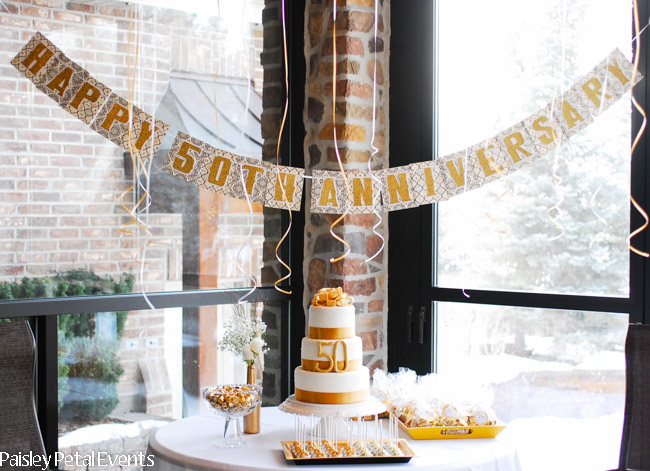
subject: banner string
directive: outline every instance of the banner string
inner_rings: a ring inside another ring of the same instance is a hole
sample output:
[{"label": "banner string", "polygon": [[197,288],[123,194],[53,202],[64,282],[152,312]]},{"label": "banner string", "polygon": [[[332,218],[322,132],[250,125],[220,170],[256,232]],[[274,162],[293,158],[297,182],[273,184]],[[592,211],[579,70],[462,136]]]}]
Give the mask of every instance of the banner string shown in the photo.
[{"label": "banner string", "polygon": [[281,245],[288,236],[292,227],[293,219],[292,213],[286,193],[285,185],[281,177],[279,170],[279,164],[280,146],[287,115],[289,104],[288,60],[286,32],[285,5],[285,0],[281,1],[281,10],[283,41],[285,92],[286,95],[283,115],[278,135],[276,151],[276,178],[281,190],[283,199],[286,203],[289,214],[289,223],[287,228],[278,242],[275,248],[275,255],[276,259],[284,268],[288,270],[287,274],[275,281],[274,288],[281,293],[291,295],[292,291],[281,288],[277,285],[283,281],[291,277],[292,271],[289,265],[280,258],[279,252]]},{"label": "banner string", "polygon": [[[631,159],[638,144],[645,130],[647,122],[647,117],[644,109],[637,101],[634,95],[634,84],[638,68],[641,47],[640,38],[641,31],[639,29],[638,0],[634,0],[633,6],[635,34],[634,41],[636,41],[636,49],[633,64],[632,76],[630,80],[630,90],[632,102],[635,108],[643,117],[642,123],[639,130],[636,135],[631,148]],[[650,253],[638,249],[633,246],[631,241],[633,237],[644,231],[648,227],[650,220],[647,213],[637,202],[631,194],[630,196],[631,202],[644,219],[644,224],[632,232],[628,238],[628,246],[631,251],[643,257],[650,257]]]},{"label": "banner string", "polygon": [[[249,232],[244,242],[239,247],[236,257],[237,268],[251,280],[253,285],[250,290],[238,299],[238,304],[242,303],[256,291],[257,287],[257,281],[252,272],[252,260],[248,265],[251,269],[248,273],[240,262],[240,258],[245,246],[250,246],[253,231],[254,215],[250,197],[247,190],[244,178],[244,173],[243,164],[239,163],[242,188],[245,196],[248,209],[249,225]],[[247,60],[247,93],[246,104],[243,116],[241,133],[240,137],[243,138],[248,117],[250,99],[251,87],[250,60]],[[247,55],[247,43],[245,33],[245,25],[246,0],[242,1],[242,12],[241,29],[243,49],[243,55]]]},{"label": "banner string", "polygon": [[[377,109],[376,105],[377,85],[377,51],[378,21],[379,17],[378,10],[378,1],[374,0],[374,49],[373,84],[372,117],[372,135],[370,144],[372,151],[368,161],[367,167],[372,179],[380,186],[382,181],[372,171],[371,165],[375,155],[379,153],[379,148],[375,146],[374,142],[376,133]],[[375,215],[375,223],[372,229],[373,233],[381,240],[381,244],[377,251],[371,256],[365,259],[366,263],[376,258],[383,251],[385,244],[385,238],[377,229],[382,225],[383,219],[378,209],[381,198],[381,194],[379,191],[373,203],[373,212]],[[373,187],[373,199],[374,197],[374,189]]]},{"label": "banner string", "polygon": [[[333,131],[334,147],[337,160],[344,182],[349,201],[352,201],[352,193],[350,189],[349,182],[343,165],[338,146],[336,123],[336,103],[337,95],[336,91],[337,81],[337,42],[336,40],[337,0],[333,0],[332,4],[333,32],[333,51],[332,74],[332,111]],[[337,257],[330,258],[330,263],[335,263],[342,260],[348,256],[351,250],[350,245],[341,237],[334,232],[334,228],[343,221],[345,217],[349,212],[347,204],[343,213],[336,220],[331,223],[329,231],[333,238],[337,240],[343,244],[345,248],[343,254]]]}]

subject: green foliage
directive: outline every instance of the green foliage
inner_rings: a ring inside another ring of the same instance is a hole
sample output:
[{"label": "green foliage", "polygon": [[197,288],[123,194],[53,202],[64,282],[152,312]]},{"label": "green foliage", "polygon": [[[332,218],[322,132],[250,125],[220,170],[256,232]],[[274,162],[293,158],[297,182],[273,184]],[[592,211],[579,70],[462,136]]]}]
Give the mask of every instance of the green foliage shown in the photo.
[{"label": "green foliage", "polygon": [[69,394],[61,409],[60,414],[63,420],[73,420],[77,422],[92,422],[100,420],[107,416],[118,405],[118,398],[116,385],[123,371],[117,353],[119,342],[96,339],[85,337],[78,337],[63,340],[67,353],[66,367],[68,368],[68,382],[73,385],[74,392]]}]

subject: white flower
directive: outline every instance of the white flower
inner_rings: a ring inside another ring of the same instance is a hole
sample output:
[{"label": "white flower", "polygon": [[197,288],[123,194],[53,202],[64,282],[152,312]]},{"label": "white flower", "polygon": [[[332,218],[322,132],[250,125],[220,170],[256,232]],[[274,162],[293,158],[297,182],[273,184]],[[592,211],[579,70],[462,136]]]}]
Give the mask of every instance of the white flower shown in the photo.
[{"label": "white flower", "polygon": [[251,351],[255,354],[260,355],[262,352],[265,345],[265,341],[259,337],[255,337],[252,341],[249,347]]},{"label": "white flower", "polygon": [[255,357],[255,353],[252,351],[251,346],[245,346],[242,350],[242,355],[244,360],[247,361],[253,361]]}]

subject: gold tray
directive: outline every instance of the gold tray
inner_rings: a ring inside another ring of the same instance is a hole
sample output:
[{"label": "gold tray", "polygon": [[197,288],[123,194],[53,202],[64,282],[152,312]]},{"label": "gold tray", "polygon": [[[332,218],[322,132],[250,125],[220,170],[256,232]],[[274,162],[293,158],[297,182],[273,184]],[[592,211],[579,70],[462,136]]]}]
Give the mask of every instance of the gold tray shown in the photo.
[{"label": "gold tray", "polygon": [[[407,463],[410,459],[416,455],[405,439],[398,439],[397,444],[403,455],[399,456],[351,456],[329,457],[305,457],[307,458],[294,457],[291,449],[291,445],[295,444],[295,441],[281,441],[282,447],[286,460],[297,465],[316,465],[320,464],[324,465],[335,464],[368,464],[391,463]],[[347,441],[338,441],[337,443],[340,447]],[[369,444],[373,441],[368,441],[364,442]],[[305,442],[308,444],[312,442]]]},{"label": "gold tray", "polygon": [[407,427],[400,419],[398,422],[401,429],[407,432],[414,440],[431,439],[464,439],[487,438],[495,438],[502,430],[506,428],[505,424],[485,426],[448,426],[426,427]]}]

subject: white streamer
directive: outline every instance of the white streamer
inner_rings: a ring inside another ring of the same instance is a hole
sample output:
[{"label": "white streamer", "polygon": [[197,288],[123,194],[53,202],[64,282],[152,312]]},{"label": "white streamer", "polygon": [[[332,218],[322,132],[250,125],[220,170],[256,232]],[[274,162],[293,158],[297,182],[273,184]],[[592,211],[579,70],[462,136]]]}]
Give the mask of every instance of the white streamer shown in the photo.
[{"label": "white streamer", "polygon": [[[377,50],[378,12],[378,1],[375,0],[374,5],[374,51],[373,84],[372,119],[372,136],[370,145],[373,150],[369,158],[367,166],[372,179],[381,186],[381,181],[372,170],[371,164],[374,156],[379,153],[379,149],[374,144],[376,129],[376,122],[377,118],[376,113],[377,75]],[[365,260],[366,263],[374,259],[383,251],[385,244],[385,239],[383,235],[376,230],[382,225],[383,219],[378,209],[381,194],[379,192],[376,197],[376,202],[373,200],[373,212],[376,217],[376,222],[372,229],[373,233],[381,239],[381,245],[375,254]]]}]

